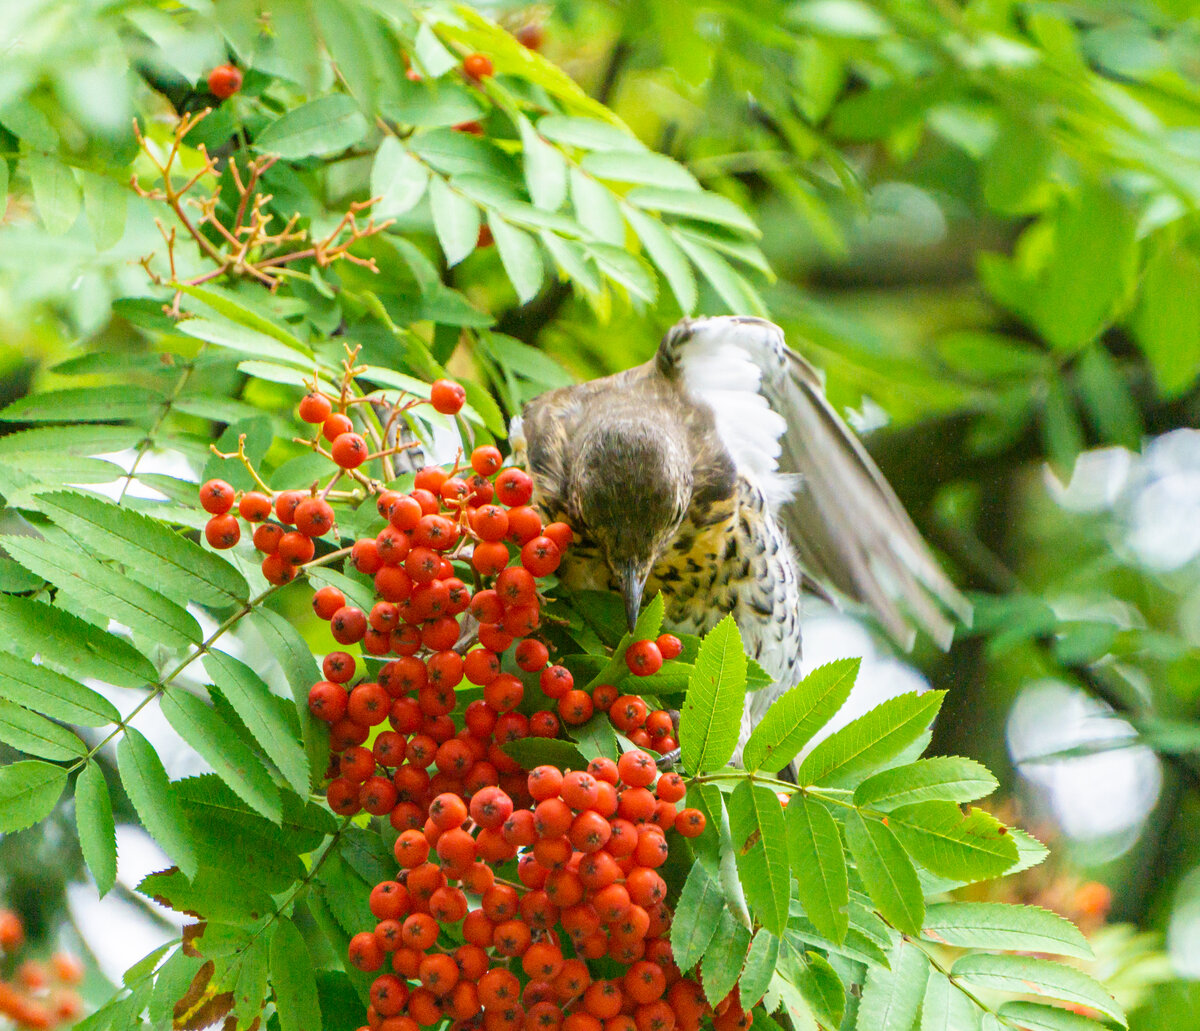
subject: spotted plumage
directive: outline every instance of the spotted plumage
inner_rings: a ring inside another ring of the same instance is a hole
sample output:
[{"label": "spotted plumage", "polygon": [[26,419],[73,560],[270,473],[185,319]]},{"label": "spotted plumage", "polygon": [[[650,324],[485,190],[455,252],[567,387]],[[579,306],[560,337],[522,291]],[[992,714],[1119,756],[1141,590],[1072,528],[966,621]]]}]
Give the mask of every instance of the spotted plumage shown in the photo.
[{"label": "spotted plumage", "polygon": [[580,536],[559,571],[569,588],[614,589],[624,594],[631,626],[644,592],[663,592],[670,625],[701,634],[731,612],[751,653],[776,680],[776,686],[748,695],[741,731],[741,745],[777,694],[796,683],[800,671],[802,594],[833,589],[871,607],[889,633],[907,645],[912,640],[911,616],[945,647],[953,628],[941,605],[967,617],[967,605],[941,570],[872,461],[825,400],[814,370],[784,344],[781,330],[765,320],[736,317],[682,321],[667,334],[653,361],[616,375],[549,392],[531,402],[513,428],[513,442],[535,481],[535,501],[548,517],[566,519]]}]

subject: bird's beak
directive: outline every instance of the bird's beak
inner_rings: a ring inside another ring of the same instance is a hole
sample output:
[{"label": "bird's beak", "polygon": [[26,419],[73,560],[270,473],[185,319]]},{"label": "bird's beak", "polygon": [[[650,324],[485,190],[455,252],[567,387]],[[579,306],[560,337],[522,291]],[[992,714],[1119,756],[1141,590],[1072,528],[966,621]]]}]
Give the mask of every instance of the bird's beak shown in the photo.
[{"label": "bird's beak", "polygon": [[633,631],[639,614],[644,588],[649,575],[648,568],[644,573],[639,571],[637,562],[630,560],[622,565],[620,572],[620,582],[621,592],[624,598],[629,631]]}]

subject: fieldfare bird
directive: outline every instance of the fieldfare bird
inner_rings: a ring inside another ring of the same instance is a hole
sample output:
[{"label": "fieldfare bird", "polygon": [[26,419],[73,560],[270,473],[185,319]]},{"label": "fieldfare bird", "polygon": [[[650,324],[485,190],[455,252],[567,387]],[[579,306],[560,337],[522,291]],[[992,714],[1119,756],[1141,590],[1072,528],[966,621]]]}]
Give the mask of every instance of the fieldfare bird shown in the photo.
[{"label": "fieldfare bird", "polygon": [[748,694],[737,754],[770,703],[800,679],[802,594],[835,592],[867,606],[897,643],[911,648],[917,624],[945,649],[954,634],[949,612],[968,622],[971,609],[942,570],[876,465],[826,399],[816,370],[786,345],[781,328],[758,317],[721,317],[679,321],[666,335],[652,360],[625,372],[545,393],[528,404],[513,425],[512,443],[534,479],[534,500],[547,518],[567,520],[579,536],[559,567],[560,580],[573,589],[613,589],[623,594],[631,629],[645,593],[664,595],[668,623],[686,632],[702,634],[731,612],[750,653],[775,680],[776,686]]}]

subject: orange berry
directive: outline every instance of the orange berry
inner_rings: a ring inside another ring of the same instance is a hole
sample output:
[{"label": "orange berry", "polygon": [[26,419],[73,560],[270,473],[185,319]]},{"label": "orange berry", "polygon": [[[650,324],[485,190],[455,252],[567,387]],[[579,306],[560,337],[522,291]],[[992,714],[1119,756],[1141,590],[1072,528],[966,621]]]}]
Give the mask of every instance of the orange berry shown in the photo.
[{"label": "orange berry", "polygon": [[[430,399],[435,410],[442,414],[453,415],[458,413],[464,405],[466,396],[464,388],[460,384],[444,379],[439,379],[432,384]],[[464,63],[465,69],[474,58],[482,55],[471,55]],[[487,71],[471,77],[480,78],[484,74],[491,74],[490,61]],[[468,70],[469,75],[473,74]]]},{"label": "orange berry", "polygon": [[311,424],[323,424],[332,412],[332,405],[330,399],[319,392],[310,392],[301,401],[298,407],[298,414],[302,421]]},{"label": "orange berry", "polygon": [[243,83],[243,73],[234,65],[226,63],[212,69],[207,78],[208,91],[220,100],[227,99],[240,91]]},{"label": "orange berry", "polygon": [[494,67],[490,57],[480,53],[472,53],[463,60],[463,71],[468,78],[476,81],[494,74]]}]

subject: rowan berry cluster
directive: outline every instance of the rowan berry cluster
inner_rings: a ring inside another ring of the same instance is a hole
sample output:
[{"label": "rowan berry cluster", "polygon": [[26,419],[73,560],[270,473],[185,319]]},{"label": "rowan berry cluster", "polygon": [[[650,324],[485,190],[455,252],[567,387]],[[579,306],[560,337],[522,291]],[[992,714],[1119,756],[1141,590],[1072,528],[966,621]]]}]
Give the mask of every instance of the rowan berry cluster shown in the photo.
[{"label": "rowan berry cluster", "polygon": [[[671,922],[666,883],[657,871],[668,858],[667,829],[692,837],[704,829],[704,816],[696,809],[676,809],[686,790],[678,773],[659,774],[653,757],[635,749],[616,761],[597,757],[583,770],[564,772],[552,764],[535,767],[522,781],[523,805],[500,786],[480,786],[468,799],[449,791],[432,798],[423,827],[403,830],[393,846],[400,873],[374,887],[369,903],[378,925],[350,940],[350,961],[368,973],[390,966],[373,984],[367,1025],[375,1031],[412,1031],[451,1019],[460,1028],[480,1026],[488,1031],[673,1031],[696,1031],[707,1009],[701,985],[677,969],[666,935]],[[624,968],[619,976],[595,978],[592,967],[606,958]],[[516,882],[497,877],[494,869],[516,859]],[[450,927],[459,946],[438,945],[441,932]]]},{"label": "rowan berry cluster", "polygon": [[[14,981],[0,980],[0,1016],[7,1017],[18,1029],[49,1029],[71,1024],[81,1015],[83,1007],[79,996],[74,989],[83,979],[84,970],[79,960],[70,954],[57,952],[46,963],[36,960],[27,960],[18,967]],[[0,950],[7,962],[25,943],[24,927],[18,915],[10,910],[0,908]]]}]

